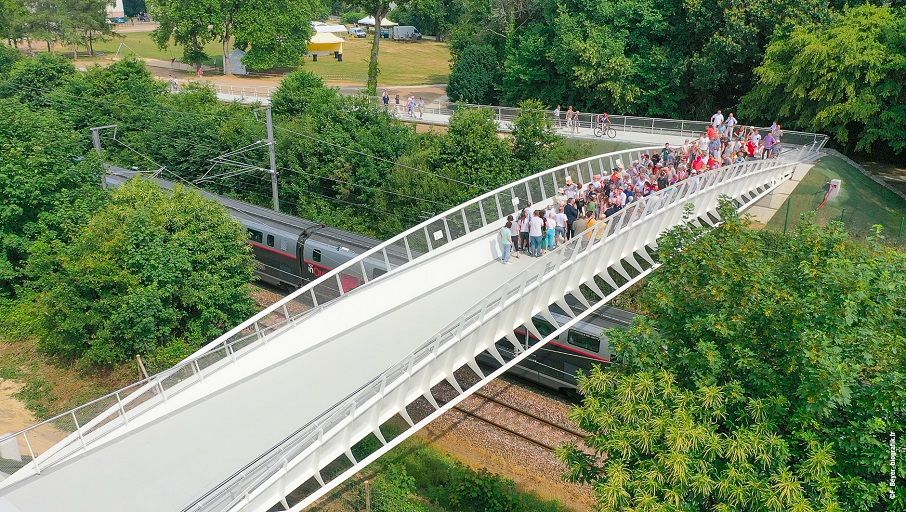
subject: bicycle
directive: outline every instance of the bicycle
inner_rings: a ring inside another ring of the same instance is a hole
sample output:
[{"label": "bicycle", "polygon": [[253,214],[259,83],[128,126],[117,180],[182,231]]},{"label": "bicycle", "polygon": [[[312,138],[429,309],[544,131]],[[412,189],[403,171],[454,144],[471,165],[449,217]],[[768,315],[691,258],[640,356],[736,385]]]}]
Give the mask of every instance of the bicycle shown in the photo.
[{"label": "bicycle", "polygon": [[595,127],[593,132],[596,137],[603,137],[606,133],[606,136],[612,139],[616,137],[616,130],[609,125],[611,124],[601,125],[600,124]]}]

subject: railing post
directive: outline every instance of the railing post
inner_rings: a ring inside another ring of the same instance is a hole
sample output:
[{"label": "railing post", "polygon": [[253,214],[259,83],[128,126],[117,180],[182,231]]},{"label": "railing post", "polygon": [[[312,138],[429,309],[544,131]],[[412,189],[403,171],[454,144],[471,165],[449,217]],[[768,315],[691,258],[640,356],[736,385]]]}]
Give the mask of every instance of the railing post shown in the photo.
[{"label": "railing post", "polygon": [[[119,391],[116,391],[115,395],[116,397],[120,412],[122,417],[123,417],[125,427],[126,426],[128,426],[128,418],[125,412],[124,407],[122,403]],[[197,364],[197,359],[196,362]]]},{"label": "railing post", "polygon": [[81,431],[79,424],[73,410],[72,412],[71,410],[71,416],[73,420],[76,427],[76,431],[80,440],[82,447],[83,451],[87,446],[83,437]]},{"label": "railing post", "polygon": [[36,473],[40,473],[40,468],[37,462],[37,458],[34,452],[30,442],[28,438],[27,432],[23,432],[23,436],[34,466]]}]

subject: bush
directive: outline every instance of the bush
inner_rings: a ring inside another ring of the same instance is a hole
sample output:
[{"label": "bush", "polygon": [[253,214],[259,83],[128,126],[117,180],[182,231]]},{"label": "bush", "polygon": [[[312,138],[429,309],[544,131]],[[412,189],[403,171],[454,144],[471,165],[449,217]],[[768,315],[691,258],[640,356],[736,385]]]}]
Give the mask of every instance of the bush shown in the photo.
[{"label": "bush", "polygon": [[[174,342],[183,343],[193,350],[246,318],[254,311],[248,283],[252,276],[253,264],[245,230],[231,218],[225,209],[194,191],[178,188],[171,193],[144,179],[136,178],[116,191],[108,204],[92,217],[89,223],[60,254],[61,270],[42,277],[39,288],[46,290],[38,300],[44,312],[43,333],[38,346],[45,352],[68,359],[81,358],[88,365],[109,366],[141,354],[156,353],[154,358],[164,364],[188,352],[185,347],[171,346]],[[170,351],[158,352],[162,347],[170,347]]]},{"label": "bush", "polygon": [[8,71],[22,56],[20,52],[16,49],[5,45],[0,45],[0,75],[2,75]]},{"label": "bush", "polygon": [[[371,483],[371,504],[373,512],[427,512],[428,508],[418,497],[415,493],[415,479],[407,473],[404,466],[397,464],[390,464],[384,467],[382,471]],[[360,509],[364,509],[365,500],[363,488],[361,499]]]}]

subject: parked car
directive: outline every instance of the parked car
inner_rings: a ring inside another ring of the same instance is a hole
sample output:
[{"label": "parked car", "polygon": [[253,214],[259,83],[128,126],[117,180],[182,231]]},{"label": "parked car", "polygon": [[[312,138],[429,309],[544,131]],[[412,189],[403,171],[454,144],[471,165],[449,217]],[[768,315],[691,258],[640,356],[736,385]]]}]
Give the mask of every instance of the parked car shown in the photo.
[{"label": "parked car", "polygon": [[127,23],[128,19],[125,17],[112,17],[108,19],[113,23],[116,24],[123,24]]},{"label": "parked car", "polygon": [[348,31],[349,35],[358,38],[365,38],[367,35],[367,33],[363,28],[359,27],[352,27],[348,29]]},{"label": "parked car", "polygon": [[390,36],[390,29],[388,28],[382,28],[381,30],[380,37],[383,38],[389,38]]}]

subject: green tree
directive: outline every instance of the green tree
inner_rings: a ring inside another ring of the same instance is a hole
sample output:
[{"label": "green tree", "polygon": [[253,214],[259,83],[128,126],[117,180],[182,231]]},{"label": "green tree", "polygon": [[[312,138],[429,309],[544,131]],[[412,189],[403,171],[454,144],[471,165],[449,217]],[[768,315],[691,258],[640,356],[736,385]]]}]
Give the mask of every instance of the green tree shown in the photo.
[{"label": "green tree", "polygon": [[496,188],[512,181],[519,175],[509,142],[500,138],[497,132],[497,126],[492,112],[485,110],[463,108],[457,110],[451,119],[447,134],[442,140],[438,154],[432,166],[445,176],[451,176],[465,182],[475,184],[479,190],[463,187],[458,196],[449,198],[452,204],[458,204],[475,196],[482,192]]},{"label": "green tree", "polygon": [[537,100],[524,100],[519,105],[520,113],[514,121],[513,136],[513,153],[515,157],[523,162],[535,173],[553,165],[548,166],[549,160],[545,157],[562,141],[553,131],[552,120],[543,103]]},{"label": "green tree", "polygon": [[156,356],[159,350],[170,350],[172,343],[181,348],[181,354],[170,354],[171,360],[177,360],[247,317],[255,310],[248,283],[254,271],[246,231],[230,217],[226,209],[191,190],[178,188],[171,193],[144,179],[136,178],[113,193],[110,202],[94,215],[88,224],[60,254],[61,269],[38,283],[40,308],[48,312],[42,320],[44,329],[39,345],[45,352],[66,359],[81,358],[86,364],[104,366],[122,362],[137,354]]},{"label": "green tree", "polygon": [[112,32],[112,27],[107,21],[106,9],[109,0],[58,0],[60,4],[60,10],[62,14],[62,39],[74,46],[74,52],[80,44],[84,44],[90,56],[94,56],[94,42],[99,41],[110,40]]},{"label": "green tree", "polygon": [[310,108],[325,104],[333,104],[337,99],[336,92],[326,87],[321,77],[307,70],[298,70],[286,76],[272,95],[271,100],[272,109],[275,114],[294,116],[302,115]]},{"label": "green tree", "polygon": [[[798,468],[812,468],[814,451],[819,448],[830,471],[829,494],[821,499],[838,501],[838,510],[861,511],[904,510],[904,468],[898,466],[897,500],[888,499],[889,455],[888,434],[906,429],[906,394],[902,393],[906,358],[906,281],[895,276],[906,275],[906,254],[885,247],[877,236],[866,245],[849,239],[841,223],[819,226],[805,221],[789,236],[751,229],[726,202],[719,209],[725,224],[713,231],[687,226],[675,228],[659,239],[660,268],[647,285],[640,301],[648,314],[625,332],[609,332],[618,356],[617,373],[637,378],[639,373],[669,372],[677,388],[692,393],[691,403],[703,403],[703,389],[738,389],[738,413],[728,408],[717,424],[719,434],[739,440],[759,422],[767,433],[786,444],[789,470],[798,477],[805,496],[819,496],[807,489],[808,476]],[[595,416],[624,406],[594,399],[604,382],[593,378],[585,388],[593,393],[577,414]],[[604,465],[596,457],[583,459],[571,451],[576,474],[592,474]],[[639,407],[661,407],[657,399],[646,399]],[[658,449],[648,453],[666,458],[671,452]],[[718,488],[733,484],[723,479],[716,480]],[[710,511],[709,501],[694,501]],[[598,435],[609,438],[611,433],[601,428]],[[704,425],[711,421],[701,416],[697,423]],[[665,493],[673,484],[657,487]],[[754,440],[746,449],[758,449]]]},{"label": "green tree", "polygon": [[32,244],[47,230],[57,234],[51,238],[66,241],[81,221],[69,212],[86,210],[86,204],[97,203],[100,190],[101,165],[93,156],[83,159],[86,149],[85,135],[73,131],[61,120],[50,112],[33,110],[13,99],[0,99],[0,145],[0,223],[0,295],[11,296],[24,280],[25,265],[33,251]]},{"label": "green tree", "polygon": [[[558,448],[558,455],[568,466],[568,480],[593,484],[598,509],[604,511],[649,510],[653,511],[708,510],[720,511],[743,510],[774,512],[801,510],[843,511],[835,499],[840,480],[833,477],[834,455],[830,446],[816,441],[786,439],[779,433],[773,417],[788,405],[780,399],[766,400],[749,397],[739,384],[731,381],[724,385],[701,385],[686,389],[666,370],[621,374],[596,368],[579,379],[579,388],[584,396],[582,405],[573,410],[571,417],[582,428],[593,433],[586,442],[594,456],[573,444]],[[808,455],[800,461],[790,456],[794,451],[803,451]],[[596,460],[605,453],[607,460]]]},{"label": "green tree", "polygon": [[906,11],[885,6],[861,5],[836,13],[824,23],[802,23],[787,36],[773,39],[767,49],[762,65],[757,68],[758,83],[743,100],[744,113],[765,120],[776,118],[789,121],[791,125],[806,130],[827,131],[849,150],[870,151],[887,147],[900,154],[906,153]]},{"label": "green tree", "polygon": [[47,106],[49,102],[48,94],[65,82],[75,73],[75,69],[71,62],[61,55],[49,53],[41,53],[35,58],[22,59],[15,63],[5,77],[0,77],[0,97],[17,97],[33,107]]},{"label": "green tree", "polygon": [[21,59],[22,55],[16,48],[0,45],[0,82],[4,74],[7,73],[16,62]]},{"label": "green tree", "polygon": [[168,47],[171,39],[184,47],[184,58],[189,62],[199,64],[206,56],[203,50],[205,43],[216,40],[221,41],[224,57],[224,74],[231,74],[230,62],[227,58],[233,46],[248,51],[242,62],[252,69],[267,69],[279,66],[297,66],[305,53],[312,31],[309,21],[322,12],[320,4],[314,0],[281,0],[277,1],[255,0],[243,2],[231,0],[153,0],[149,6],[152,15],[161,25],[153,34],[156,42],[162,48]]},{"label": "green tree", "polygon": [[479,104],[496,104],[498,99],[495,87],[499,79],[499,67],[496,61],[497,53],[495,49],[489,45],[473,45],[467,47],[459,54],[450,76],[447,88],[447,93],[451,100]]},{"label": "green tree", "polygon": [[29,14],[22,0],[0,0],[0,39],[4,39],[14,47],[27,35],[28,18]]},{"label": "green tree", "polygon": [[417,27],[421,33],[436,36],[438,42],[446,39],[453,27],[458,21],[463,7],[460,0],[413,0],[398,7],[392,14],[393,20],[402,25],[411,25]]},{"label": "green tree", "polygon": [[158,98],[165,92],[166,84],[154,78],[142,61],[131,56],[105,67],[97,66],[90,67],[86,72],[73,75],[49,94],[50,105],[55,110],[76,129],[86,129],[91,127],[116,124],[120,130],[128,132],[134,127],[133,123],[140,123],[143,116],[156,115]]}]

